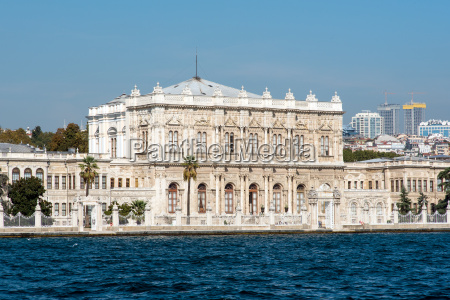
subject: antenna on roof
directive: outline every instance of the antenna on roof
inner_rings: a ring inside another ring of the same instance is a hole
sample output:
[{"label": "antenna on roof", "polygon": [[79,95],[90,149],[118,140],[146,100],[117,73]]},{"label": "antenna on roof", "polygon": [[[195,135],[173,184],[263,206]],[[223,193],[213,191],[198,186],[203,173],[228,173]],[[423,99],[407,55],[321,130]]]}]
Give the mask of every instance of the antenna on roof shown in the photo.
[{"label": "antenna on roof", "polygon": [[197,54],[197,46],[196,49],[196,68],[195,79],[199,79],[198,75],[198,71],[197,73],[198,69],[198,65]]}]

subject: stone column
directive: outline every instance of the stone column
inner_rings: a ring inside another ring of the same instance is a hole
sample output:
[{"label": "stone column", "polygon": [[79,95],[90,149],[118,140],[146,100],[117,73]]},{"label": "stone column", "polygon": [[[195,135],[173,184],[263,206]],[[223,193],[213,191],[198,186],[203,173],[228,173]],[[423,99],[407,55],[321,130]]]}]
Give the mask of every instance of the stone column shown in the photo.
[{"label": "stone column", "polygon": [[244,175],[240,174],[239,176],[240,180],[240,202],[244,207],[244,215],[245,213],[245,209],[244,192],[244,184],[245,186],[244,179]]},{"label": "stone column", "polygon": [[112,218],[113,226],[116,230],[119,226],[119,210],[117,204],[114,204],[113,207],[112,214]]},{"label": "stone column", "polygon": [[340,218],[340,205],[341,195],[336,186],[333,192],[334,204],[334,229],[342,229],[342,226]]},{"label": "stone column", "polygon": [[152,224],[151,208],[149,203],[147,203],[145,207],[145,226],[151,226]]},{"label": "stone column", "polygon": [[269,207],[269,200],[268,183],[268,175],[264,175],[264,198],[266,213]]},{"label": "stone column", "polygon": [[71,217],[72,227],[78,227],[78,205],[77,207],[76,202],[74,202],[72,206],[72,215]]},{"label": "stone column", "polygon": [[242,204],[244,207],[244,214],[249,214],[249,176],[247,173],[244,178],[244,201]]},{"label": "stone column", "polygon": [[3,204],[2,206],[0,202],[0,228],[4,228],[4,215]]},{"label": "stone column", "polygon": [[97,231],[102,231],[103,227],[103,219],[102,204],[99,200],[97,203]]},{"label": "stone column", "polygon": [[296,214],[297,215],[299,214],[297,206],[297,193],[296,195],[297,187],[297,182],[294,176],[293,175],[292,182],[292,192],[291,190],[292,198],[292,214]]},{"label": "stone column", "polygon": [[83,232],[84,230],[84,221],[83,214],[84,208],[83,203],[79,201],[78,203],[77,201],[78,209],[78,230],[79,232]]},{"label": "stone column", "polygon": [[220,214],[220,206],[219,202],[220,194],[220,184],[219,179],[220,181],[220,176],[216,174],[215,177],[216,191],[215,208],[215,214],[218,215]]},{"label": "stone column", "polygon": [[311,229],[318,229],[318,220],[317,207],[318,197],[317,190],[316,192],[312,186],[311,189],[308,193],[308,197],[311,213]]},{"label": "stone column", "polygon": [[421,209],[422,217],[422,222],[423,224],[427,224],[428,223],[427,216],[427,208],[425,204],[425,201],[424,201]]},{"label": "stone column", "polygon": [[397,203],[394,203],[394,207],[393,211],[394,217],[394,224],[398,224],[399,218]]},{"label": "stone column", "polygon": [[220,214],[222,214],[225,210],[225,178],[224,174],[221,174],[221,191],[220,208]]},{"label": "stone column", "polygon": [[292,180],[293,176],[292,175],[288,175],[287,177],[288,183],[288,200],[287,198],[288,204],[288,213],[293,213],[292,198]]},{"label": "stone column", "polygon": [[206,208],[206,225],[208,226],[212,226],[212,209],[209,203],[208,204]]},{"label": "stone column", "polygon": [[[42,225],[41,220],[42,216],[41,213],[41,209],[39,203],[37,203],[35,211],[35,226],[36,228],[40,228]],[[0,206],[2,206],[1,203]],[[3,212],[2,215],[3,217]]]}]

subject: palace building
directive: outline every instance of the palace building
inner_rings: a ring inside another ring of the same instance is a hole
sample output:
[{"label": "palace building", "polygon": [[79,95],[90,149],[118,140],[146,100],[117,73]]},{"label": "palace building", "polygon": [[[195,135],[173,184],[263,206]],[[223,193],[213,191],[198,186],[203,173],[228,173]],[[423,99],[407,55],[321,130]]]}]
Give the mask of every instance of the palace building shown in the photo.
[{"label": "palace building", "polygon": [[[273,99],[267,88],[259,95],[247,92],[244,88],[237,89],[195,77],[178,84],[163,88],[158,83],[149,94],[141,94],[136,85],[129,95],[124,94],[102,105],[89,108],[89,155],[94,156],[100,168],[90,191],[92,197],[103,203],[104,210],[113,200],[121,203],[144,199],[151,208],[157,224],[170,224],[178,212],[186,216],[188,209],[188,184],[183,179],[183,156],[192,155],[200,162],[196,181],[191,181],[189,210],[194,224],[209,212],[220,222],[239,213],[248,217],[266,215],[271,212],[278,216],[306,218],[301,223],[316,228],[320,225],[329,228],[336,228],[359,221],[386,223],[398,198],[399,186],[409,184],[413,194],[420,190],[430,194],[429,202],[434,203],[443,198],[443,192],[438,190],[437,173],[449,164],[445,162],[398,160],[384,160],[343,164],[342,119],[344,113],[340,97],[336,93],[327,101],[319,101],[311,91],[304,100],[296,99],[289,89],[284,99]],[[31,148],[0,145],[0,168],[14,181],[21,177],[36,176],[42,179],[46,188],[45,198],[53,203],[54,215],[63,221],[69,215],[75,200],[84,195],[84,184],[80,178],[78,165],[85,155],[78,153],[52,153]]]}]

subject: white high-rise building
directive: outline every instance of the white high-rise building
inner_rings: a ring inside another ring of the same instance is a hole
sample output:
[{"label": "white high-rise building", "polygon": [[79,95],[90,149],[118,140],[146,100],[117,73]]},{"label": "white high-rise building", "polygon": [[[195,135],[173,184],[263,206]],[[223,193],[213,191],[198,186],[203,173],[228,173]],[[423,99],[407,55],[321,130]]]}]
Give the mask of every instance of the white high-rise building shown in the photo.
[{"label": "white high-rise building", "polygon": [[374,138],[382,134],[383,134],[383,118],[377,113],[372,113],[367,110],[357,114],[352,118],[352,127],[361,135],[365,137]]}]

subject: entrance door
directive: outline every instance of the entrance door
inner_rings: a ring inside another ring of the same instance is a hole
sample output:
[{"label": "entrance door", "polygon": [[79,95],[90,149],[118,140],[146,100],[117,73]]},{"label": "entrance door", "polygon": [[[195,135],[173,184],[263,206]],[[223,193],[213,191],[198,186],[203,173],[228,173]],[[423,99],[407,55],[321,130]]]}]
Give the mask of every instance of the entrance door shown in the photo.
[{"label": "entrance door", "polygon": [[257,200],[257,193],[258,191],[256,185],[252,184],[249,189],[249,214],[254,215],[255,215],[258,213]]}]

